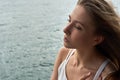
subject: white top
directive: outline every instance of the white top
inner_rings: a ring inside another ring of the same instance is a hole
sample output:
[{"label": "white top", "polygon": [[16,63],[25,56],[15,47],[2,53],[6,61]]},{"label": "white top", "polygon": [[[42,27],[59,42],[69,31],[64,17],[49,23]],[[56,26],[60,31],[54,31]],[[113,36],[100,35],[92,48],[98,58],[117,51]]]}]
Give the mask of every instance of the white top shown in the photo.
[{"label": "white top", "polygon": [[[65,68],[69,60],[73,53],[74,53],[75,49],[71,50],[73,51],[70,50],[66,58],[60,65],[58,69],[58,80],[67,80],[66,75]],[[106,66],[108,64],[109,60],[105,60],[99,68],[94,77],[93,80],[97,80],[102,72]]]}]

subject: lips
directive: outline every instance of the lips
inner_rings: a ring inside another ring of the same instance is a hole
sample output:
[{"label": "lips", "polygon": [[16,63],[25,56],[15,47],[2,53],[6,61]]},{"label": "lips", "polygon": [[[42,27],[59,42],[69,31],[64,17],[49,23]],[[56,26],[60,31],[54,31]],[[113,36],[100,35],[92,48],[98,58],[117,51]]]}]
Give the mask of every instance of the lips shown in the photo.
[{"label": "lips", "polygon": [[69,41],[67,37],[64,37],[64,41],[66,42],[70,42]]}]

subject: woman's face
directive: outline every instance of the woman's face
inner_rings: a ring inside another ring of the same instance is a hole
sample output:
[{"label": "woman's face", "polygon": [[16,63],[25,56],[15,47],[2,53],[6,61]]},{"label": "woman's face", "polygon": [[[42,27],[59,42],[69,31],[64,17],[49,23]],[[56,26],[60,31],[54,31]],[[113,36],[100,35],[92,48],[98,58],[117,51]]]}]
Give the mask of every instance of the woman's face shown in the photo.
[{"label": "woman's face", "polygon": [[94,31],[95,30],[94,27],[93,22],[91,18],[87,13],[83,6],[77,5],[76,5],[75,9],[73,11],[69,16],[68,23],[66,27],[64,29],[64,34],[65,32],[64,39],[64,46],[68,48],[75,48],[82,49],[89,48],[94,46],[96,37],[95,38]]}]

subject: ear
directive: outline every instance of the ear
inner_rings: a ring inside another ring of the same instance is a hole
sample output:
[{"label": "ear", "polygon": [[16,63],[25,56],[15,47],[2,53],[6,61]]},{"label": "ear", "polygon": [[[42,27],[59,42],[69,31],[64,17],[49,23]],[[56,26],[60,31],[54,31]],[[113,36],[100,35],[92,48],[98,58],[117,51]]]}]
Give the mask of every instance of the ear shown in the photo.
[{"label": "ear", "polygon": [[103,42],[104,41],[104,37],[102,36],[96,36],[94,39],[94,44],[93,45],[95,46]]}]

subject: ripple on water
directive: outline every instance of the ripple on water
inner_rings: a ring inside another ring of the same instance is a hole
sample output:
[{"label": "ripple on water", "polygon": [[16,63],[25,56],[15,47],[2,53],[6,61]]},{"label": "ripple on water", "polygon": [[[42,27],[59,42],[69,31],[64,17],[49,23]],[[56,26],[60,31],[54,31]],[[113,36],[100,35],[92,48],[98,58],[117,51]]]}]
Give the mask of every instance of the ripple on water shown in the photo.
[{"label": "ripple on water", "polygon": [[3,26],[7,26],[9,24],[5,23],[1,23],[0,26],[0,27]]},{"label": "ripple on water", "polygon": [[54,66],[53,65],[55,64],[51,63],[43,62],[45,63],[42,63],[38,64],[42,67]]}]

